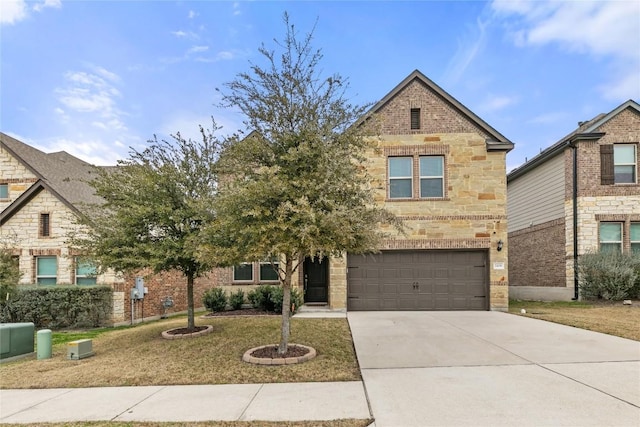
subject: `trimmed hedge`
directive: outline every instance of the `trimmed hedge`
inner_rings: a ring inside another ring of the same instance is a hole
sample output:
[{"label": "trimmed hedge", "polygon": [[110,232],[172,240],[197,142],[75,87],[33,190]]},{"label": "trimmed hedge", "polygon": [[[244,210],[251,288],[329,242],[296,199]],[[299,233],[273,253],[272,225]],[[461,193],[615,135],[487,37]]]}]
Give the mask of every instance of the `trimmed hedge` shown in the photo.
[{"label": "trimmed hedge", "polygon": [[17,294],[7,301],[0,301],[0,323],[33,322],[37,328],[49,328],[53,329],[109,326],[111,322],[112,304],[112,289],[107,286],[94,286],[88,287],[68,286],[18,287]]}]

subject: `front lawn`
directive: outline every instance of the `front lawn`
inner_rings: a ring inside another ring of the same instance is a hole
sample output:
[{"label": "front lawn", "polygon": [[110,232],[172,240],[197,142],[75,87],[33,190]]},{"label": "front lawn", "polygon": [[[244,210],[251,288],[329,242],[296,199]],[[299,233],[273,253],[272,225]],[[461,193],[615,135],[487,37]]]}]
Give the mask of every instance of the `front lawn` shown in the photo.
[{"label": "front lawn", "polygon": [[[633,305],[624,305],[620,302],[592,302],[588,301],[554,302],[546,302],[510,300],[509,311],[511,313],[553,322],[640,341],[640,301],[633,301]],[[523,308],[527,314],[520,313]]]},{"label": "front lawn", "polygon": [[[186,326],[186,317],[176,318],[102,332],[92,338],[95,356],[77,361],[67,360],[65,338],[56,332],[52,358],[47,360],[28,359],[0,365],[0,388],[56,388],[118,386],[267,383],[281,382],[349,381],[361,380],[347,319],[292,318],[290,342],[313,346],[319,355],[313,360],[297,365],[273,367],[257,366],[242,362],[241,357],[246,350],[257,346],[280,342],[280,316],[241,317],[196,318],[196,325],[213,325],[214,333],[191,339],[166,340],[161,337],[162,330]],[[69,341],[83,336],[70,335]]]}]

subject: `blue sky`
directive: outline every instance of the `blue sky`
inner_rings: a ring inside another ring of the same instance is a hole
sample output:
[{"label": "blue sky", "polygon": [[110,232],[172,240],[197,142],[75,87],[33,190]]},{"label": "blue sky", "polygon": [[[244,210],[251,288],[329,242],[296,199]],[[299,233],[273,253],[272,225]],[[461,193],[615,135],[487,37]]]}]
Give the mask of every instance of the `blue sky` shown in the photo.
[{"label": "blue sky", "polygon": [[265,1],[26,1],[0,0],[0,130],[47,152],[64,150],[97,165],[110,164],[128,156],[130,146],[140,150],[155,133],[160,137],[176,132],[195,137],[199,124],[209,125],[211,115],[223,127],[221,134],[244,130],[241,114],[217,107],[221,96],[214,90],[249,68],[249,62],[264,63],[257,49],[263,41],[268,46],[283,35],[282,13],[288,11],[292,21],[303,34],[311,31],[315,22],[314,46],[323,50],[322,68],[326,75],[337,73],[350,79],[349,97],[358,104],[378,101],[416,68],[517,145],[507,158],[508,168],[516,167],[571,131],[582,121],[611,110],[628,99],[640,100],[640,1],[445,1],[322,1],[275,2]]}]

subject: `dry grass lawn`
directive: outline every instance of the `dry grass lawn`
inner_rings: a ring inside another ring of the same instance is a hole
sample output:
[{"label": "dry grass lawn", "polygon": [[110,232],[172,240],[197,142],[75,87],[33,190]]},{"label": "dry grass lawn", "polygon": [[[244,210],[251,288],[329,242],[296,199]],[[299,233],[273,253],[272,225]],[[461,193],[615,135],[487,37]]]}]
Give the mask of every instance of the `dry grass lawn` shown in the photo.
[{"label": "dry grass lawn", "polygon": [[[634,340],[640,341],[640,301],[633,301],[632,306],[624,305],[620,302],[590,302],[586,301],[572,302],[544,302],[522,301],[510,301],[510,312],[516,314],[599,332]],[[521,314],[521,309],[525,309],[527,314]]]},{"label": "dry grass lawn", "polygon": [[[292,318],[290,342],[313,346],[319,355],[309,362],[296,365],[273,367],[251,365],[241,361],[242,354],[252,347],[279,342],[280,330],[280,316],[241,317],[197,318],[196,325],[212,324],[214,328],[213,333],[192,339],[166,340],[161,337],[162,330],[186,326],[186,319],[182,317],[145,324],[134,327],[107,331],[92,338],[95,356],[76,361],[66,359],[66,343],[54,344],[52,358],[47,360],[28,359],[0,365],[0,388],[53,388],[160,385],[205,384],[341,381],[361,380],[347,319],[326,319]],[[70,340],[77,339],[76,334]]]}]

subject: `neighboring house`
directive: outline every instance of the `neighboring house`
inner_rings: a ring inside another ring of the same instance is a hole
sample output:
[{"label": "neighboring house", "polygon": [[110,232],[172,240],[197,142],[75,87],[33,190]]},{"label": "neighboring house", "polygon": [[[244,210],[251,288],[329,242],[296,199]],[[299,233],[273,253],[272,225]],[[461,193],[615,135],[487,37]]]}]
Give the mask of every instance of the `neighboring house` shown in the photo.
[{"label": "neighboring house", "polygon": [[640,130],[640,104],[630,99],[606,115],[602,114],[587,122],[581,122],[576,130],[508,174],[509,256],[510,293],[512,297],[524,299],[567,300],[578,297],[578,278],[574,266],[577,258],[586,252],[609,249],[626,252],[640,250],[640,184],[638,177]]},{"label": "neighboring house", "polygon": [[[135,319],[163,314],[161,299],[169,295],[176,302],[174,311],[186,309],[186,283],[177,273],[158,276],[146,275],[147,283],[146,308],[143,300],[130,307],[129,289],[133,287],[133,278],[125,278],[111,274],[95,275],[95,268],[70,247],[69,238],[71,232],[80,230],[75,220],[80,213],[84,204],[101,202],[87,181],[97,176],[95,167],[65,152],[45,153],[0,132],[0,241],[13,249],[14,256],[18,257],[21,274],[20,284],[45,286],[64,285],[107,285],[113,287],[113,322],[118,323],[131,321],[131,312]],[[199,297],[204,290],[205,283],[196,287],[196,293]]]},{"label": "neighboring house", "polygon": [[[305,304],[324,305],[333,309],[362,310],[508,310],[508,295],[506,189],[506,153],[514,147],[512,143],[420,72],[414,71],[371,109],[363,120],[375,114],[382,120],[382,133],[377,149],[368,153],[369,171],[372,176],[376,202],[400,217],[406,225],[406,235],[400,235],[391,228],[385,229],[390,234],[378,248],[381,252],[364,256],[347,254],[343,257],[318,260],[307,259],[299,270],[296,284],[305,290]],[[269,263],[251,263],[220,271],[219,279],[226,288],[250,284],[278,282]]]}]

